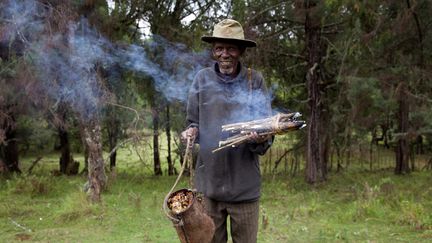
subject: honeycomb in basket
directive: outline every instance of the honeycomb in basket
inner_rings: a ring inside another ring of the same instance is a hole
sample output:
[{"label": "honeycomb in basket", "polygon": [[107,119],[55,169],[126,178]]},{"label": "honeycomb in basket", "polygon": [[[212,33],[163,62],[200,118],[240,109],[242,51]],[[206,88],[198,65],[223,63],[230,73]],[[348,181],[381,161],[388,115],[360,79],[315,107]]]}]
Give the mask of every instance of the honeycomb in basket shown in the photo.
[{"label": "honeycomb in basket", "polygon": [[189,191],[180,191],[168,198],[168,206],[171,211],[176,214],[178,214],[185,211],[189,206],[192,202],[193,198],[193,192]]}]

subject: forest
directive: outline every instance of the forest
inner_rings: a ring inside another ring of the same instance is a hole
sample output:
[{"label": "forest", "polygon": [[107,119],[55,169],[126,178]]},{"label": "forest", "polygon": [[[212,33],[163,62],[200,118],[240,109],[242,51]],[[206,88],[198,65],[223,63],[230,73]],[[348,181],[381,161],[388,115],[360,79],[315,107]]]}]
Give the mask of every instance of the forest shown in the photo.
[{"label": "forest", "polygon": [[273,113],[299,112],[307,127],[276,136],[273,146],[259,159],[264,184],[260,221],[259,242],[429,242],[432,238],[431,184],[432,156],[432,24],[432,2],[428,0],[345,0],[232,0],[228,1],[212,0],[0,0],[0,219],[6,242],[29,240],[44,242],[175,242],[175,232],[161,210],[161,202],[185,163],[186,167],[180,185],[186,186],[193,173],[193,163],[185,158],[185,145],[179,137],[186,127],[186,108],[188,91],[197,72],[213,63],[209,44],[201,41],[201,36],[211,34],[215,24],[227,17],[242,23],[247,38],[256,41],[258,47],[246,49],[241,63],[262,73],[271,96]]}]

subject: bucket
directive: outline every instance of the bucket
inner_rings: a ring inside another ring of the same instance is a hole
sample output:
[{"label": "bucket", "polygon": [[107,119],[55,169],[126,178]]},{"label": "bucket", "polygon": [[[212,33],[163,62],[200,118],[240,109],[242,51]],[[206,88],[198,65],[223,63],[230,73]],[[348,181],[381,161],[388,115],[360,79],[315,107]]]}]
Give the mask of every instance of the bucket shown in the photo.
[{"label": "bucket", "polygon": [[206,214],[201,197],[197,196],[197,193],[188,189],[181,189],[170,194],[166,201],[166,205],[169,210],[170,216],[179,238],[182,243],[207,243],[212,241],[215,229],[214,221]]}]

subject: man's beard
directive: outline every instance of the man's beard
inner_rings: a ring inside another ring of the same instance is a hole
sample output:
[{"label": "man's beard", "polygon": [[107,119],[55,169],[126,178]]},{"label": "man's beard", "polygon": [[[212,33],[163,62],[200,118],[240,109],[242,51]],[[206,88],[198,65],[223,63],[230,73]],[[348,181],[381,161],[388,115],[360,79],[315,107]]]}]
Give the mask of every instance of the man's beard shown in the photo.
[{"label": "man's beard", "polygon": [[234,70],[235,66],[233,60],[220,60],[219,62],[218,60],[219,68],[219,69],[222,74],[229,75],[233,74],[236,71]]}]

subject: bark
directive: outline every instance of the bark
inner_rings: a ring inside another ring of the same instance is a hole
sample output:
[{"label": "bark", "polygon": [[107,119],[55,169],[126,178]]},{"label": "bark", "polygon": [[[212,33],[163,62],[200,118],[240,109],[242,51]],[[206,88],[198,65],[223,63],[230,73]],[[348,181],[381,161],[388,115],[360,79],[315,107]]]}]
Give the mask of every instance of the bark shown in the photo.
[{"label": "bark", "polygon": [[408,139],[406,134],[407,134],[409,127],[409,102],[405,95],[407,87],[405,83],[401,82],[399,87],[398,96],[398,125],[399,133],[403,135],[398,137],[397,141],[396,154],[396,161],[395,174],[405,174],[410,172],[409,161],[409,144]]},{"label": "bark", "polygon": [[415,148],[416,154],[424,154],[423,137],[422,135],[417,135],[415,142]]},{"label": "bark", "polygon": [[167,121],[166,122],[166,129],[167,143],[168,149],[167,153],[168,153],[167,157],[168,169],[168,175],[174,175],[174,168],[171,155],[171,135],[170,128],[171,130],[170,123],[170,113],[169,104],[167,104],[166,109],[166,117]]},{"label": "bark", "polygon": [[19,153],[17,139],[16,134],[16,130],[12,128],[8,128],[10,129],[6,129],[6,144],[3,151],[4,155],[4,163],[6,164],[8,172],[12,172],[21,173],[21,171],[19,167]]},{"label": "bark", "polygon": [[85,139],[84,126],[81,126],[80,129],[80,133],[81,139],[84,155],[84,167],[82,171],[81,170],[81,174],[88,174],[88,165],[89,153],[89,149]]},{"label": "bark", "polygon": [[62,102],[58,106],[57,112],[50,118],[52,122],[55,126],[57,130],[60,143],[58,147],[56,145],[56,149],[59,149],[61,154],[59,160],[59,173],[69,175],[72,174],[77,174],[75,167],[77,166],[73,159],[69,137],[69,132],[67,126],[67,114],[70,114],[69,107],[66,103]]},{"label": "bark", "polygon": [[373,142],[371,142],[369,148],[369,163],[370,171],[374,170],[373,169]]},{"label": "bark", "polygon": [[69,166],[73,163],[73,158],[71,154],[71,152],[69,140],[69,135],[66,129],[60,128],[58,130],[59,135],[61,155],[59,163],[60,168],[60,172],[63,174],[68,174],[68,170]]},{"label": "bark", "polygon": [[88,172],[88,166],[89,162],[88,164],[89,158],[89,150],[87,145],[85,143],[84,148],[84,167],[82,172],[80,173],[85,174],[89,173]]},{"label": "bark", "polygon": [[320,151],[321,169],[324,178],[325,178],[327,174],[327,170],[329,162],[330,139],[329,128],[328,130],[329,124],[329,119],[330,121],[329,115],[326,111],[321,113],[322,114],[320,122],[320,136],[321,134],[320,141],[320,145],[319,149]]},{"label": "bark", "polygon": [[337,173],[341,172],[343,168],[342,163],[342,155],[343,153],[341,148],[339,145],[335,147],[337,158],[337,164],[336,171]]},{"label": "bark", "polygon": [[152,109],[153,123],[153,149],[154,169],[154,174],[157,175],[162,175],[162,171],[161,166],[159,148],[159,113],[157,109],[158,108],[153,107]]},{"label": "bark", "polygon": [[[114,113],[111,111],[109,116],[108,118],[109,120],[107,125],[107,129],[109,145],[109,151],[113,151],[116,146],[117,146],[119,134],[120,132],[120,121],[116,118]],[[117,151],[114,151],[110,156],[110,170],[113,170],[116,166],[116,159]]]},{"label": "bark", "polygon": [[[117,151],[112,152],[114,153],[111,153],[110,158],[110,170],[113,170],[116,166],[116,159]],[[115,148],[110,146],[111,152],[112,150],[113,149]]]},{"label": "bark", "polygon": [[101,202],[101,192],[106,188],[107,182],[107,177],[105,173],[103,156],[101,127],[98,121],[93,120],[84,124],[83,130],[85,143],[88,147],[89,151],[88,172],[87,192],[89,196],[89,199],[93,202]]},{"label": "bark", "polygon": [[418,46],[420,53],[419,57],[419,61],[418,65],[423,68],[425,63],[424,60],[424,36],[422,29],[422,26],[420,26],[420,21],[419,17],[414,9],[413,10],[410,1],[411,0],[406,0],[407,6],[407,7],[411,12],[412,16],[414,19],[416,27],[418,38]]},{"label": "bark", "polygon": [[8,173],[8,169],[6,165],[0,157],[0,175],[3,174],[4,174]]},{"label": "bark", "polygon": [[308,91],[308,106],[310,113],[308,125],[308,135],[306,170],[306,181],[309,183],[314,183],[326,180],[325,179],[325,172],[324,161],[321,157],[322,141],[320,136],[321,104],[321,99],[319,83],[320,79],[319,74],[318,74],[321,62],[321,31],[320,22],[316,20],[316,16],[311,16],[309,11],[315,6],[308,1],[305,1],[306,15],[305,22],[306,44],[308,58],[307,62],[308,72],[306,75],[306,80]]},{"label": "bark", "polygon": [[383,132],[383,139],[385,148],[390,149],[390,146],[388,142],[388,136],[389,126],[386,124],[382,124],[384,125],[381,125]]},{"label": "bark", "polygon": [[[12,113],[7,112],[9,119],[0,122],[0,128],[4,133],[4,142],[2,145],[0,142],[0,157],[3,161],[3,163],[6,168],[3,168],[4,172],[12,172],[21,173],[19,166],[19,153],[17,139],[16,126],[15,128],[16,122],[15,118]],[[13,109],[13,106],[10,106],[3,110]]]}]

